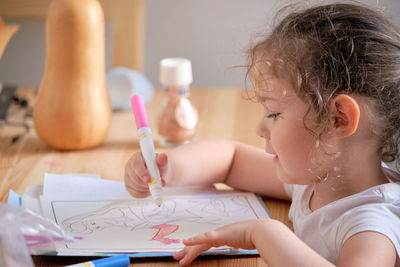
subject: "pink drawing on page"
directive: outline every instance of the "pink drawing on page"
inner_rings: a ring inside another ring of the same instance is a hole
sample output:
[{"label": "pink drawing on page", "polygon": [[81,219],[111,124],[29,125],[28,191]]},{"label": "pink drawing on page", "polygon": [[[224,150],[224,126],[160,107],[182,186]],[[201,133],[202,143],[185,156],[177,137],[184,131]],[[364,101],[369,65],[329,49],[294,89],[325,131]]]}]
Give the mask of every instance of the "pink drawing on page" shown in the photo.
[{"label": "pink drawing on page", "polygon": [[179,227],[178,225],[166,224],[159,224],[161,225],[157,225],[150,227],[153,229],[159,229],[151,240],[158,241],[165,245],[169,245],[173,243],[179,243],[179,239],[174,239],[166,237],[167,236],[175,232]]}]

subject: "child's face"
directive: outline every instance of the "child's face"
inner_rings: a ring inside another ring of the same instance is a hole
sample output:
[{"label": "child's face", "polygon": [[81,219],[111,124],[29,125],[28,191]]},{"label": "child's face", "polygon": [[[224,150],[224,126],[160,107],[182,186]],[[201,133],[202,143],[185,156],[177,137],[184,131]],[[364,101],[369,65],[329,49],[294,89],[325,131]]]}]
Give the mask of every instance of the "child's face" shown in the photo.
[{"label": "child's face", "polygon": [[[276,156],[273,158],[277,168],[278,177],[285,183],[299,184],[309,184],[315,182],[316,176],[321,174],[323,170],[317,163],[321,160],[321,154],[316,147],[316,139],[305,127],[303,123],[303,119],[308,109],[307,105],[297,96],[290,84],[282,80],[276,78],[272,78],[267,81],[256,83],[256,90],[259,102],[263,105],[264,111],[264,115],[259,124],[257,130],[257,134],[266,140],[265,151]],[[312,111],[307,117],[307,126],[313,130],[315,130],[311,120],[313,117]]]}]

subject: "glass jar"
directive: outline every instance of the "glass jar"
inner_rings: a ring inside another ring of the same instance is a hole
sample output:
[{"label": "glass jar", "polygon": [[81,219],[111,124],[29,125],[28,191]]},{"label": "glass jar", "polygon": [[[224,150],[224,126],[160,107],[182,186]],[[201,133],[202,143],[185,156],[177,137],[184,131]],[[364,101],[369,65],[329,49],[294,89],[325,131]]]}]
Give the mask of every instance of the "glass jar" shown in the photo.
[{"label": "glass jar", "polygon": [[180,58],[168,58],[161,61],[160,66],[160,79],[164,92],[164,98],[158,119],[158,132],[160,139],[160,145],[165,146],[175,146],[187,143],[195,133],[198,120],[198,114],[196,108],[190,103],[189,96],[190,86],[192,79],[191,63],[188,59]]}]

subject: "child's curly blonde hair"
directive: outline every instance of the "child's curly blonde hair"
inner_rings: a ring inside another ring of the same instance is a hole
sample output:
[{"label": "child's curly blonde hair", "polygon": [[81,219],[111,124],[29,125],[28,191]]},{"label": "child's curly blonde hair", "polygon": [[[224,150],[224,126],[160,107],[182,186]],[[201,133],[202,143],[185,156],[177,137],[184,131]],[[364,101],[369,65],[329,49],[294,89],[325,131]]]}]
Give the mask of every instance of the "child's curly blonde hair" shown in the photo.
[{"label": "child's curly blonde hair", "polygon": [[309,111],[313,110],[317,115],[319,121],[323,128],[320,133],[312,133],[319,138],[327,129],[330,121],[329,104],[334,97],[342,93],[360,97],[366,100],[373,127],[371,131],[382,140],[382,160],[386,162],[398,161],[399,155],[400,129],[400,32],[382,14],[369,8],[351,4],[329,4],[291,13],[282,20],[265,39],[250,48],[248,54],[247,78],[253,76],[256,68],[265,68],[269,73],[279,78],[289,79],[295,89],[298,96],[310,106]]}]

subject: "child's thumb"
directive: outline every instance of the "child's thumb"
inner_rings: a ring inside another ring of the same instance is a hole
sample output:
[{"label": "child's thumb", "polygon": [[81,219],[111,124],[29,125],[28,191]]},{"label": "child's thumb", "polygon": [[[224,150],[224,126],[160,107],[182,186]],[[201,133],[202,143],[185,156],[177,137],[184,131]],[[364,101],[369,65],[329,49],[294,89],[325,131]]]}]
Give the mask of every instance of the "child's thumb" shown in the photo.
[{"label": "child's thumb", "polygon": [[160,167],[165,167],[168,163],[168,156],[164,153],[160,154],[157,154],[156,159],[157,165]]},{"label": "child's thumb", "polygon": [[[166,176],[168,168],[168,158],[166,154],[164,153],[160,154],[157,154],[156,160],[160,173],[160,177],[161,175],[162,180],[164,180]],[[165,181],[164,182],[165,184]]]}]

